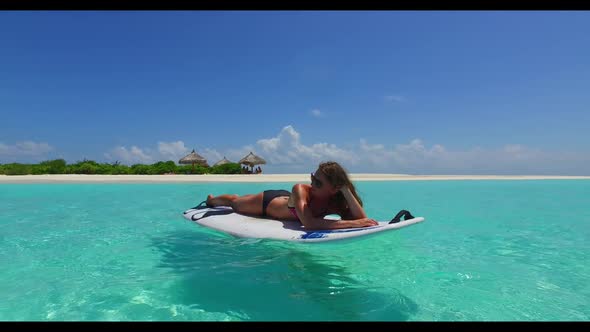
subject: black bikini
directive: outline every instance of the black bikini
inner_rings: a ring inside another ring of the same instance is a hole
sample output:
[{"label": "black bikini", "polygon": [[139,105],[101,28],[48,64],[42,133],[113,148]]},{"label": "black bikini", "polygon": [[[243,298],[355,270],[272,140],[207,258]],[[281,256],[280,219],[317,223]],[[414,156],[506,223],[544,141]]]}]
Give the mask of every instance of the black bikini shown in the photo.
[{"label": "black bikini", "polygon": [[286,190],[267,190],[263,192],[262,213],[263,216],[266,216],[266,210],[269,204],[274,198],[287,196],[288,198],[291,194],[291,192]]}]

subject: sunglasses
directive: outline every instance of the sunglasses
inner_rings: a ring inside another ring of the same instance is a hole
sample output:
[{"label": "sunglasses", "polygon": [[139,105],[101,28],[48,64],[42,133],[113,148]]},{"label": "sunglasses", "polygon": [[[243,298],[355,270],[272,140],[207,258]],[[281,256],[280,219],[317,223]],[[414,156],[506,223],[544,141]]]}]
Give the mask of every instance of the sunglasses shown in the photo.
[{"label": "sunglasses", "polygon": [[314,173],[310,173],[311,177],[312,186],[314,186],[318,189],[320,189],[321,188],[323,184],[320,180],[315,177]]}]

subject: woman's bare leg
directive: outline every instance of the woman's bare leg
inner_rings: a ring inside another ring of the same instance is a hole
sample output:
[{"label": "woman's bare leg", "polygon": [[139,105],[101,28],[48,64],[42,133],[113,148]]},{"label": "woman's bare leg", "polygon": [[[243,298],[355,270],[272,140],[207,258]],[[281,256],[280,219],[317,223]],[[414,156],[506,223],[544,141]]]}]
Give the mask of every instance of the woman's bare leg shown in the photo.
[{"label": "woman's bare leg", "polygon": [[235,212],[245,215],[252,216],[262,216],[262,210],[263,192],[258,194],[254,194],[241,196],[232,201],[230,206],[232,207]]},{"label": "woman's bare leg", "polygon": [[225,195],[220,195],[216,197],[212,195],[208,195],[207,198],[206,203],[207,205],[212,207],[221,206],[230,206],[231,202],[239,197],[238,195],[232,194],[223,194]]},{"label": "woman's bare leg", "polygon": [[237,213],[253,216],[262,216],[262,206],[263,192],[258,194],[253,194],[241,196],[229,194],[220,195],[218,196],[208,195],[206,202],[208,206],[230,206]]}]

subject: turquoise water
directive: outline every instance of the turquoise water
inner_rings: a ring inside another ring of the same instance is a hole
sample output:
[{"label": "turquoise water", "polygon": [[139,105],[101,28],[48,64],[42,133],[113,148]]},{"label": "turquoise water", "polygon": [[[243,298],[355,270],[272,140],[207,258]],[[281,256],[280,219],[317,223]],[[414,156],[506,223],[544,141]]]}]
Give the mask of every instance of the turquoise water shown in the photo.
[{"label": "turquoise water", "polygon": [[182,211],[197,204],[209,193],[253,193],[268,189],[290,188],[293,183],[243,184],[0,184],[0,320],[180,320],[203,321],[247,320],[266,321],[332,320],[345,321],[408,321],[588,320],[590,316],[590,269],[589,265],[590,215],[590,180],[530,180],[526,181],[450,181],[358,182],[357,187],[369,216],[388,221],[399,209],[408,209],[416,215],[428,218],[423,223],[368,239],[349,243],[305,244],[233,238],[188,222],[181,215]]}]

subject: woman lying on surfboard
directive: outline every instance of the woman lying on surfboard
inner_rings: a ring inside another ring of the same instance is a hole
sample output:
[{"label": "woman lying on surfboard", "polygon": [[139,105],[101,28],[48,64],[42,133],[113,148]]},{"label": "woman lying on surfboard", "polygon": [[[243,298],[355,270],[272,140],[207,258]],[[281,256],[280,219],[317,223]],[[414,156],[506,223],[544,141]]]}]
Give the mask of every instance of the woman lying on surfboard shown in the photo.
[{"label": "woman lying on surfboard", "polygon": [[[311,174],[311,185],[305,184],[297,184],[293,186],[291,192],[284,190],[267,190],[260,193],[241,196],[233,194],[227,194],[216,196],[208,195],[206,202],[208,207],[223,206],[230,206],[237,213],[250,216],[290,221],[300,221],[306,229],[329,229],[365,227],[379,225],[374,219],[368,218],[362,206],[362,201],[358,196],[355,187],[350,180],[345,170],[336,162],[330,161],[321,163],[316,171]],[[332,220],[324,219],[325,215],[336,214],[340,216],[341,220]]]}]

